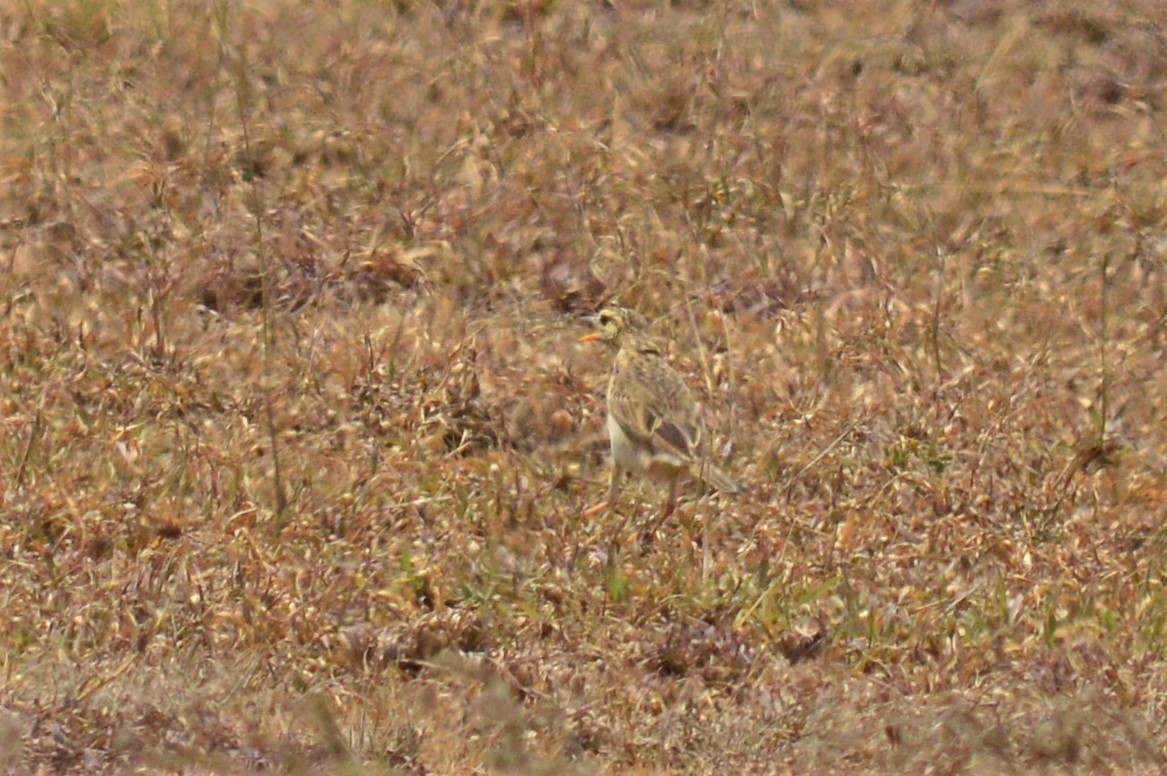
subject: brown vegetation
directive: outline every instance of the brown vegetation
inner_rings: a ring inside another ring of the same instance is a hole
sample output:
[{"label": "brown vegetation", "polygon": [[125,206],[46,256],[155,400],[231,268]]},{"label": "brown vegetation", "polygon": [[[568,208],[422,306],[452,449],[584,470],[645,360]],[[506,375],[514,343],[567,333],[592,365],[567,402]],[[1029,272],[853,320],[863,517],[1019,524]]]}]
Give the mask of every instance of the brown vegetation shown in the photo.
[{"label": "brown vegetation", "polygon": [[[788,2],[238,3],[27,0],[0,12],[0,771],[19,773],[389,773],[1156,772],[1167,766],[1166,508],[1167,148],[1160,111],[1167,82],[1167,10],[1158,2],[971,0],[861,4]],[[627,487],[619,512],[580,519],[606,491],[603,397],[608,359],[578,344],[585,314],[611,299],[643,310],[706,406],[719,457],[750,492],[733,500],[691,497],[650,536],[656,494]]]}]

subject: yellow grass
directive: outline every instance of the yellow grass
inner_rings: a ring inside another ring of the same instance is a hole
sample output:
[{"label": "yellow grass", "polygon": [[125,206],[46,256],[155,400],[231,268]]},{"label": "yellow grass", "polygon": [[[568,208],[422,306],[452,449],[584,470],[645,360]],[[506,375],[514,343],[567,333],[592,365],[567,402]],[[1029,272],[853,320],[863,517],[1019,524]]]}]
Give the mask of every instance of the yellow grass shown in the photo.
[{"label": "yellow grass", "polygon": [[[1167,510],[1167,308],[1164,101],[1167,11],[1159,2],[636,2],[25,2],[0,10],[0,771],[15,773],[973,773],[1158,772],[1167,765],[1167,598],[1163,520]],[[603,405],[608,355],[577,343],[590,313],[609,300],[640,308],[706,406],[718,458],[750,492],[722,502],[690,489],[677,514],[653,530],[661,493],[628,487],[616,511],[580,519],[607,492]]]}]

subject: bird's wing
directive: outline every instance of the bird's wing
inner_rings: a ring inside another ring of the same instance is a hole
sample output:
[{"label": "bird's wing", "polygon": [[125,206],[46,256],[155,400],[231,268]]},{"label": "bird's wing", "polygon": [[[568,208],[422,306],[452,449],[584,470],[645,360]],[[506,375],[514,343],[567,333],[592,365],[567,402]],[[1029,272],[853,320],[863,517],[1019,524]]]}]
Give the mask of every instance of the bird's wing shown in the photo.
[{"label": "bird's wing", "polygon": [[649,449],[656,455],[665,455],[676,459],[677,464],[691,461],[700,449],[702,441],[702,430],[696,406],[682,378],[662,361],[645,372],[616,379],[609,397],[609,411],[624,432],[632,441]]}]

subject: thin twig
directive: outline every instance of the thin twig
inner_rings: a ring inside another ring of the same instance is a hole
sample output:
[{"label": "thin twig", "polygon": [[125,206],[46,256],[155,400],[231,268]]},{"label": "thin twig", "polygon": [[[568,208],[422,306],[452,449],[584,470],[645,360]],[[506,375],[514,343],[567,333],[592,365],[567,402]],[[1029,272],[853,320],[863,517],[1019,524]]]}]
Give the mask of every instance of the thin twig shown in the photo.
[{"label": "thin twig", "polygon": [[794,475],[790,479],[786,488],[785,497],[788,501],[791,498],[793,486],[797,481],[820,461],[844,439],[848,436],[851,432],[858,424],[859,420],[853,420],[849,425],[824,448],[808,463]]}]

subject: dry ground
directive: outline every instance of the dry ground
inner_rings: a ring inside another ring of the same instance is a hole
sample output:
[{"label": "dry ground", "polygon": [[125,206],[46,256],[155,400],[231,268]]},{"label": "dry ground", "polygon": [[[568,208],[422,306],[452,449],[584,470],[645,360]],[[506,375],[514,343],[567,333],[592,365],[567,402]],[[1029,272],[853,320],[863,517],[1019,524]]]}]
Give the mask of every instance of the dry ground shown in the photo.
[{"label": "dry ground", "polygon": [[[1156,772],[1167,767],[1167,541],[1167,390],[1166,7],[1156,1],[771,2],[141,2],[24,0],[0,9],[0,771],[16,773],[463,773]],[[580,518],[606,491],[603,397],[608,353],[577,344],[588,312],[610,299],[641,308],[707,407],[719,457],[751,490],[733,502],[694,497],[653,533],[654,490],[629,487],[616,513]]]}]

